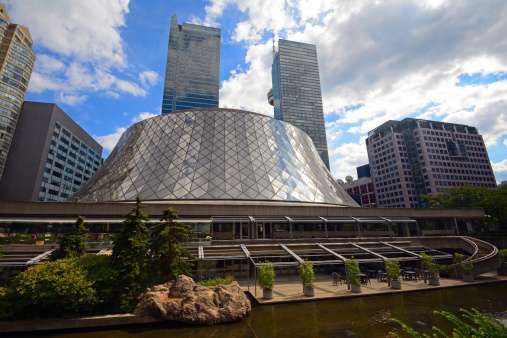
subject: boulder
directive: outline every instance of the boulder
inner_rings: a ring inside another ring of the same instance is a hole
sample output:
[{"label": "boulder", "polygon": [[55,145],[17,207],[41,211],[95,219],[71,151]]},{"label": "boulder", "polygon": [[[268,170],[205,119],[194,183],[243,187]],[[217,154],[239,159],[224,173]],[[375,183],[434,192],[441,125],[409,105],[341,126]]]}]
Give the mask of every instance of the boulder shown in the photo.
[{"label": "boulder", "polygon": [[166,320],[177,321],[181,321],[189,324],[206,325],[211,325],[226,322],[233,322],[238,321],[245,317],[251,310],[251,305],[248,299],[237,282],[234,282],[229,285],[221,285],[213,287],[205,287],[196,285],[192,278],[181,275],[175,280],[162,285],[158,285],[150,289],[140,297],[140,300],[133,314],[140,315],[147,315]]}]

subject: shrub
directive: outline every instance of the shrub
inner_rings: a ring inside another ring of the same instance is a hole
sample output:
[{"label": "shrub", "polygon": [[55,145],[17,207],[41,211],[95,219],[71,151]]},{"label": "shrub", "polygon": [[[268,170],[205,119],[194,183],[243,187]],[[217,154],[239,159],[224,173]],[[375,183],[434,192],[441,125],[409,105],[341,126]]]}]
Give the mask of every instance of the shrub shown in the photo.
[{"label": "shrub", "polygon": [[[499,321],[493,318],[483,315],[476,309],[473,308],[469,311],[464,309],[460,309],[464,314],[462,315],[463,319],[459,318],[453,314],[445,311],[434,311],[434,313],[442,316],[454,324],[452,335],[452,337],[482,337],[486,338],[493,337],[507,337],[507,327]],[[401,321],[395,318],[390,319],[402,326],[402,330],[408,333],[413,337],[431,337],[427,334],[422,335]],[[433,329],[438,333],[434,333],[432,337],[437,337],[439,333],[444,337],[450,337],[441,329],[434,326]],[[390,335],[397,337],[401,337],[396,333],[390,331]],[[468,319],[471,323],[467,323],[464,319]]]},{"label": "shrub", "polygon": [[313,262],[305,260],[303,264],[299,265],[300,277],[305,288],[313,288],[314,286],[314,280],[315,278],[313,268]]},{"label": "shrub", "polygon": [[96,292],[97,303],[93,310],[93,314],[97,315],[102,314],[115,313],[117,309],[114,304],[115,292],[117,286],[116,282],[118,278],[117,270],[111,269],[111,256],[107,255],[87,255],[76,260],[77,266],[83,269],[87,275],[87,279],[91,281]]},{"label": "shrub", "polygon": [[199,282],[195,283],[198,285],[203,286],[211,286],[224,285],[228,285],[232,283],[236,279],[232,276],[228,275],[224,277],[226,278],[217,277],[206,280]]},{"label": "shrub", "polygon": [[442,277],[448,277],[450,276],[450,272],[453,266],[451,265],[443,265],[437,264],[438,272],[439,270],[439,275]]},{"label": "shrub", "polygon": [[0,307],[0,315],[3,319],[20,317],[26,319],[45,317],[70,317],[80,315],[92,314],[94,306],[98,303],[97,295],[92,282],[87,277],[86,271],[78,265],[75,259],[64,259],[51,262],[47,262],[28,269],[17,276],[3,298]]},{"label": "shrub", "polygon": [[499,250],[499,252],[500,257],[502,266],[503,267],[507,268],[507,249],[503,249]]},{"label": "shrub", "polygon": [[275,280],[275,273],[274,268],[272,263],[268,261],[266,261],[259,267],[259,271],[258,278],[259,286],[263,289],[271,290],[274,288]]},{"label": "shrub", "polygon": [[360,285],[359,275],[361,274],[358,263],[354,258],[353,255],[351,258],[346,260],[345,262],[345,266],[347,271],[348,279],[352,285]]}]

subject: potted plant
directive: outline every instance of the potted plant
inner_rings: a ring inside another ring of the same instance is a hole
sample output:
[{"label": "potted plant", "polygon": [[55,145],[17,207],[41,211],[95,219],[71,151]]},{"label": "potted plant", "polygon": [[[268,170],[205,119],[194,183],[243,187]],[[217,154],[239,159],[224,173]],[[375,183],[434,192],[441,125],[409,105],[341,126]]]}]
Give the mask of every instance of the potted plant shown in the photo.
[{"label": "potted plant", "polygon": [[273,299],[273,290],[275,282],[275,273],[274,268],[272,262],[266,261],[258,268],[259,272],[258,279],[259,285],[263,290],[263,299]]},{"label": "potted plant", "polygon": [[399,258],[398,260],[397,258],[395,262],[387,260],[385,261],[385,265],[387,274],[391,280],[390,282],[391,286],[391,288],[396,289],[401,289],[401,283],[400,278],[401,270],[399,262]]},{"label": "potted plant", "polygon": [[439,272],[437,266],[432,257],[433,256],[423,253],[421,253],[422,263],[424,268],[427,270],[430,275],[429,280],[429,285],[439,285]]},{"label": "potted plant", "polygon": [[303,287],[303,289],[305,296],[314,296],[314,280],[315,278],[313,268],[313,262],[305,260],[303,264],[299,265],[300,277],[302,281]]},{"label": "potted plant", "polygon": [[473,269],[473,265],[470,257],[466,260],[466,262],[462,262],[459,267],[463,274],[463,281],[469,282],[473,282],[474,280]]},{"label": "potted plant", "polygon": [[498,275],[507,276],[507,249],[501,249],[503,250],[499,250],[499,254],[501,261],[501,265],[497,270]]},{"label": "potted plant", "polygon": [[346,260],[345,262],[345,266],[347,271],[348,281],[350,282],[351,290],[354,293],[361,293],[361,286],[359,278],[359,276],[361,273],[358,263],[354,258],[353,255],[351,258]]}]

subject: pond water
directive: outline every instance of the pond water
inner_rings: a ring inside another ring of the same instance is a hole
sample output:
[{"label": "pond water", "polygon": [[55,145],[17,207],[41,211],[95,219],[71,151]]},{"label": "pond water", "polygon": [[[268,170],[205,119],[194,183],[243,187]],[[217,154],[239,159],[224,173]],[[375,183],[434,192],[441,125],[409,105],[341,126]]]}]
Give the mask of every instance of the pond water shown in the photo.
[{"label": "pond water", "polygon": [[302,336],[323,337],[387,337],[390,331],[400,332],[400,326],[389,319],[395,316],[420,332],[431,333],[431,327],[435,325],[450,332],[448,321],[433,313],[434,310],[443,310],[458,314],[461,308],[469,309],[473,307],[485,313],[501,315],[507,310],[507,283],[490,284],[431,291],[424,291],[400,294],[309,302],[254,307],[249,315],[241,322],[230,324],[205,327],[197,327],[173,323],[153,324],[140,326],[57,334],[50,337],[109,337],[151,337],[166,336],[189,337],[298,337]]}]

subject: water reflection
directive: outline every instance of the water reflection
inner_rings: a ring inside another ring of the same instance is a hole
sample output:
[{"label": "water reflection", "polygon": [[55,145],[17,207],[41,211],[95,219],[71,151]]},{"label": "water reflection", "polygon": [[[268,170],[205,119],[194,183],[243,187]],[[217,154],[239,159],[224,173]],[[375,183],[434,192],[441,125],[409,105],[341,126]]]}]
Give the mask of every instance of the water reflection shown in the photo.
[{"label": "water reflection", "polygon": [[390,331],[400,332],[399,326],[389,320],[395,316],[423,333],[430,333],[433,324],[450,332],[450,327],[447,321],[440,316],[432,314],[432,310],[443,310],[458,314],[460,308],[468,309],[474,307],[483,312],[492,313],[505,312],[507,308],[507,290],[505,282],[495,284],[465,287],[432,291],[424,291],[393,295],[356,298],[336,300],[254,307],[250,315],[244,320],[238,323],[206,327],[196,327],[173,323],[158,324],[146,326],[130,327],[122,329],[59,334],[51,337],[104,337],[152,337],[163,336],[196,337],[297,337],[305,336],[318,337],[386,337]]}]

